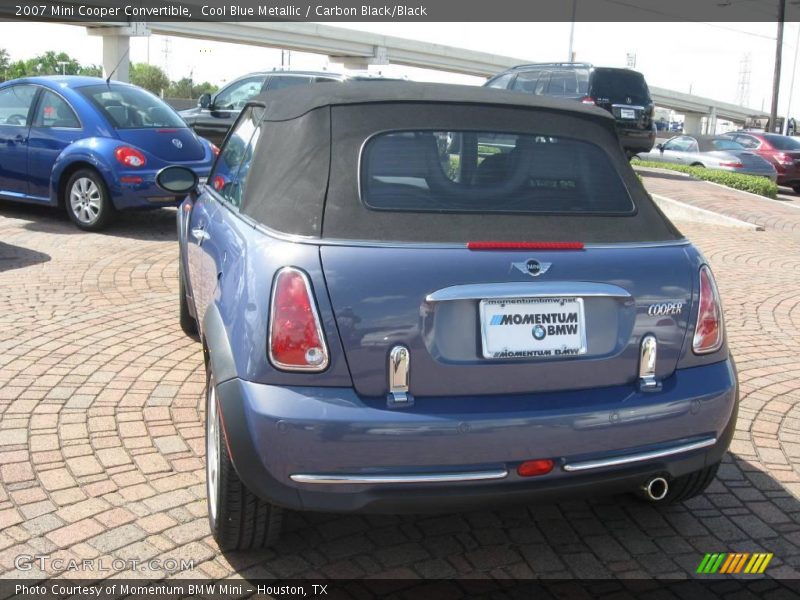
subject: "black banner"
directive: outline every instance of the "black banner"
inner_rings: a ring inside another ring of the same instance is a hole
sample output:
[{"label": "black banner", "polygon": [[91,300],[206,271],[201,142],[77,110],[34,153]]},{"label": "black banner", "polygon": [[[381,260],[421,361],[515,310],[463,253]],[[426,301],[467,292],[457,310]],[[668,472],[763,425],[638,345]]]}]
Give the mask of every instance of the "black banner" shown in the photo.
[{"label": "black banner", "polygon": [[[575,21],[592,22],[761,22],[778,20],[778,0],[740,1],[707,0],[574,0],[484,0],[389,0],[382,2],[371,0],[55,0],[0,0],[0,18],[51,21],[120,24],[159,21],[227,21],[231,22],[264,21],[351,22],[365,21],[424,22],[502,22],[506,21],[555,22]],[[800,20],[800,6],[794,2],[786,2],[786,21]]]},{"label": "black banner", "polygon": [[373,579],[361,580],[260,580],[232,579],[220,581],[173,579],[158,582],[120,578],[94,582],[66,578],[41,581],[29,580],[0,580],[0,600],[116,600],[124,598],[132,600],[179,600],[185,598],[209,600],[235,600],[252,597],[269,597],[278,600],[319,599],[330,600],[370,600],[374,598],[405,600],[437,599],[442,600],[462,598],[557,599],[561,600],[603,598],[619,600],[647,597],[670,599],[796,597],[800,589],[800,582],[774,580],[761,577],[710,576],[693,580],[514,580],[488,579],[416,580]]}]

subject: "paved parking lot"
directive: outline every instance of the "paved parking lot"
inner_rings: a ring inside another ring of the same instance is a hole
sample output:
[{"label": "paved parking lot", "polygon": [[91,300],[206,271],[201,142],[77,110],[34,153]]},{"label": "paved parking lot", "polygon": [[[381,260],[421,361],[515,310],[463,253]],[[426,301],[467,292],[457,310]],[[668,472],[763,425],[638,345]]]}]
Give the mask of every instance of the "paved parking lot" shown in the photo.
[{"label": "paved parking lot", "polygon": [[[282,543],[275,549],[253,554],[221,554],[209,535],[205,512],[202,390],[204,381],[199,344],[181,334],[177,324],[177,274],[173,211],[127,216],[108,234],[83,234],[51,211],[2,205],[0,209],[0,570],[5,576],[42,576],[37,568],[22,573],[13,569],[16,555],[44,553],[63,558],[179,558],[195,560],[194,576],[218,578],[236,573],[258,577],[442,577],[478,575],[502,577],[681,577],[693,574],[705,552],[775,552],[768,574],[783,577],[800,577],[800,367],[800,229],[775,227],[759,232],[681,224],[681,228],[702,248],[715,269],[725,304],[729,335],[741,376],[742,400],[737,434],[718,478],[705,495],[682,506],[657,509],[623,496],[441,516],[343,516],[320,514],[290,514]],[[776,203],[764,203],[762,209],[769,219]]]}]

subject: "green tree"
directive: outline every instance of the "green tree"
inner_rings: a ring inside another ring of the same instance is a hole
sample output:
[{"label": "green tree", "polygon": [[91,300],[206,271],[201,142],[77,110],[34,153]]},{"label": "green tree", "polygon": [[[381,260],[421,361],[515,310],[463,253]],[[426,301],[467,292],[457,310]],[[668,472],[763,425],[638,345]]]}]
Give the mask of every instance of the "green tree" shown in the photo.
[{"label": "green tree", "polygon": [[192,89],[192,98],[197,98],[204,93],[208,93],[212,95],[218,91],[218,86],[210,83],[206,81],[198,84],[194,85]]},{"label": "green tree", "polygon": [[131,63],[129,71],[129,79],[132,84],[137,85],[158,95],[168,90],[170,86],[170,80],[164,71],[160,68],[156,66],[143,63]]},{"label": "green tree", "polygon": [[64,52],[49,51],[29,59],[11,62],[5,49],[0,49],[0,74],[9,79],[28,76],[64,74],[69,75],[90,75],[99,76],[103,70],[96,65],[82,65],[75,59]]},{"label": "green tree", "polygon": [[171,82],[169,89],[166,95],[171,98],[192,98],[192,82],[191,78],[185,77],[177,81]]},{"label": "green tree", "polygon": [[212,93],[216,92],[218,87],[208,82],[193,84],[190,77],[185,77],[171,83],[166,94],[167,97],[179,99],[193,99],[197,98],[204,93]]},{"label": "green tree", "polygon": [[10,58],[7,50],[3,48],[0,48],[0,81],[5,81],[7,77],[10,65]]}]

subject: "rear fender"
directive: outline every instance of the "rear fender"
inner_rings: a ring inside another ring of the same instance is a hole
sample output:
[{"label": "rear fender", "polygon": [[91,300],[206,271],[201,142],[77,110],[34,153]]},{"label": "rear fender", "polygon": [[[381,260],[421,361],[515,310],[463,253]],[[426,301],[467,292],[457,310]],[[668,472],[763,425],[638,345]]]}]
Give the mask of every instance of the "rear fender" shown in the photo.
[{"label": "rear fender", "polygon": [[187,197],[178,208],[176,215],[177,237],[179,248],[180,274],[187,296],[192,299],[188,303],[190,313],[196,318],[196,311],[193,299],[194,295],[188,268],[186,243],[193,204],[191,200]]},{"label": "rear fender", "polygon": [[227,329],[216,305],[212,302],[206,311],[201,327],[204,346],[208,356],[208,364],[215,377],[216,383],[220,384],[237,376],[236,365]]},{"label": "rear fender", "polygon": [[119,144],[119,140],[96,137],[81,139],[66,147],[56,160],[51,171],[50,190],[50,198],[52,203],[57,203],[59,199],[60,186],[64,174],[70,172],[75,165],[80,164],[88,165],[99,172],[108,186],[112,188],[115,181],[114,168],[107,158],[113,156],[113,151]]}]

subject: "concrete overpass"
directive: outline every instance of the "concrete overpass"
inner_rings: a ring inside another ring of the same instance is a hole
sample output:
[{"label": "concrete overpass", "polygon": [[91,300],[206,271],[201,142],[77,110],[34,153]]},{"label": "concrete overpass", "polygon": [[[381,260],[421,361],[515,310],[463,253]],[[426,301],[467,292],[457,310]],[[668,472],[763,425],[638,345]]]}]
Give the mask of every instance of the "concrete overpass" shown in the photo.
[{"label": "concrete overpass", "polygon": [[[525,63],[531,60],[475,51],[449,46],[305,22],[214,22],[193,21],[183,22],[119,23],[88,23],[87,27],[90,34],[103,36],[103,64],[106,74],[121,62],[115,77],[126,82],[128,78],[128,50],[130,37],[157,34],[278,48],[327,55],[331,61],[341,63],[348,69],[365,69],[370,65],[396,64],[487,77],[512,66]],[[651,94],[656,105],[685,115],[684,129],[688,133],[702,133],[713,130],[718,118],[742,124],[748,116],[767,115],[762,111],[667,89],[651,87]]]}]

